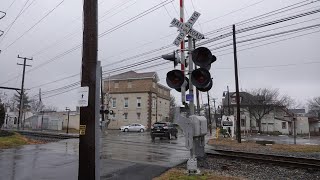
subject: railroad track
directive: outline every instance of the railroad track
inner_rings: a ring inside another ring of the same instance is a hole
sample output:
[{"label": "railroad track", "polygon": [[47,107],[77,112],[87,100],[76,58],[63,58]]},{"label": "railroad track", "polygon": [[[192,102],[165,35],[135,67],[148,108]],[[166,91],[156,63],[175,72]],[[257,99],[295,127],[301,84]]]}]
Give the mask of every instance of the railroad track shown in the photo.
[{"label": "railroad track", "polygon": [[61,140],[74,138],[78,138],[79,137],[75,135],[61,134],[57,134],[51,133],[39,132],[23,131],[15,131],[22,135],[26,136],[33,139],[49,141],[57,141]]},{"label": "railroad track", "polygon": [[307,158],[295,157],[276,155],[257,153],[252,153],[239,151],[223,150],[216,149],[212,149],[212,150],[207,151],[207,155],[213,157],[219,157],[235,159],[240,159],[254,161],[279,165],[284,166],[297,167],[299,168],[316,169],[320,170],[320,160],[318,159]]}]

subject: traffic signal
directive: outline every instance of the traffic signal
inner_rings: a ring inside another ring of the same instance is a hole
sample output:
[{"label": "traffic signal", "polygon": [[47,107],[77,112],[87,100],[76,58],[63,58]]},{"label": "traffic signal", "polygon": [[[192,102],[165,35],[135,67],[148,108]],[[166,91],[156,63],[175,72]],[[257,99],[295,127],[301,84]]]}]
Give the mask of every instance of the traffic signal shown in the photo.
[{"label": "traffic signal", "polygon": [[109,114],[109,110],[105,110],[101,109],[100,112],[100,114]]},{"label": "traffic signal", "polygon": [[189,88],[189,80],[188,78],[184,76],[183,72],[179,70],[173,70],[168,72],[166,77],[166,81],[169,87],[175,89],[179,92],[181,92],[181,86],[185,84],[186,84],[186,92]]},{"label": "traffic signal", "polygon": [[216,58],[211,52],[208,48],[202,47],[200,47],[192,51],[192,59],[195,64],[199,66],[200,66],[200,68],[192,71],[191,77],[191,81],[194,86],[200,91],[204,92],[209,91],[212,87],[213,84],[210,72],[209,71],[211,67],[211,64],[216,61]]}]

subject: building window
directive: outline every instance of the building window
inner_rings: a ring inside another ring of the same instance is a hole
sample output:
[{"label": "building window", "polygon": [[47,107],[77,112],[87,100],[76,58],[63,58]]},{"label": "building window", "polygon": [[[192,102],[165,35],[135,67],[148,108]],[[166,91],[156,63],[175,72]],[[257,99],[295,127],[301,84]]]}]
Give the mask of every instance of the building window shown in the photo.
[{"label": "building window", "polygon": [[128,118],[128,113],[124,113],[124,119],[127,120]]},{"label": "building window", "polygon": [[152,100],[152,108],[155,108],[156,106],[156,99],[154,97]]},{"label": "building window", "polygon": [[128,98],[124,98],[124,107],[127,108],[128,108],[128,103],[129,105]]},{"label": "building window", "polygon": [[286,129],[286,122],[282,122],[282,129]]},{"label": "building window", "polygon": [[154,87],[152,88],[156,88],[156,83],[154,81],[152,86]]},{"label": "building window", "polygon": [[116,116],[115,112],[114,114],[113,112],[113,118],[117,117]]},{"label": "building window", "polygon": [[137,107],[140,108],[141,106],[141,97],[137,97]]},{"label": "building window", "polygon": [[112,98],[112,108],[116,108],[116,98]]},{"label": "building window", "polygon": [[114,86],[115,88],[119,88],[119,82],[114,82]]},{"label": "building window", "polygon": [[245,119],[241,119],[241,126],[244,127],[245,127]]},{"label": "building window", "polygon": [[132,81],[130,79],[128,82],[128,88],[132,88]]},{"label": "building window", "polygon": [[137,113],[137,120],[140,120],[141,116],[141,113]]}]

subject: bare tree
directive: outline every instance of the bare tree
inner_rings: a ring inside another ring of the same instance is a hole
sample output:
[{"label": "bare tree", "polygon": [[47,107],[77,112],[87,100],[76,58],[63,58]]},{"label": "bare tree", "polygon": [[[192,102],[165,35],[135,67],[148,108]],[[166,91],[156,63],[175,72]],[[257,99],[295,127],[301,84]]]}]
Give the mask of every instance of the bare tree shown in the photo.
[{"label": "bare tree", "polygon": [[277,89],[273,89],[261,88],[260,89],[256,89],[248,91],[246,92],[250,94],[250,96],[248,96],[246,100],[247,106],[248,108],[246,109],[250,115],[250,120],[251,118],[255,120],[258,126],[259,130],[260,133],[261,131],[261,120],[268,114],[276,108],[280,107],[284,107],[288,106],[291,102],[291,99],[287,96],[280,96],[279,92]]},{"label": "bare tree", "polygon": [[56,111],[59,109],[55,106],[51,105],[47,106],[46,105],[44,109],[47,111]]},{"label": "bare tree", "polygon": [[320,96],[318,97],[316,97],[308,101],[308,104],[309,112],[308,112],[311,116],[320,117]]},{"label": "bare tree", "polygon": [[37,99],[31,99],[29,104],[30,106],[30,110],[33,112],[38,112],[42,111],[45,107],[45,106],[42,102]]},{"label": "bare tree", "polygon": [[1,132],[1,128],[4,123],[5,117],[5,107],[3,103],[1,102],[1,98],[0,100],[0,130]]}]

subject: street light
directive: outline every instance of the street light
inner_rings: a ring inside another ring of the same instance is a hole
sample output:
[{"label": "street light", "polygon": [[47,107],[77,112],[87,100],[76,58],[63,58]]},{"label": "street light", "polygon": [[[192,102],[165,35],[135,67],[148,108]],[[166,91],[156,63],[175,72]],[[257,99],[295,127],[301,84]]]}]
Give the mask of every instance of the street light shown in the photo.
[{"label": "street light", "polygon": [[69,120],[70,110],[67,106],[65,110],[68,112],[67,116],[68,114],[67,125],[67,132],[66,132],[68,135],[69,124]]}]

